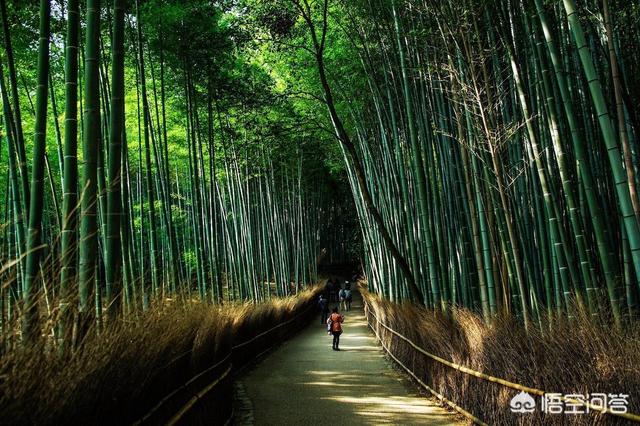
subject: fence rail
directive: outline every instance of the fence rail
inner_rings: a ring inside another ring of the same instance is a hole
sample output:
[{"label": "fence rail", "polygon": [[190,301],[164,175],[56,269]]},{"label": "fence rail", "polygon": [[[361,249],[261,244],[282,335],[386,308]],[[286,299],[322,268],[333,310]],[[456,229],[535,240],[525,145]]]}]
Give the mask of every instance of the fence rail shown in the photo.
[{"label": "fence rail", "polygon": [[[369,327],[374,331],[374,333],[387,353],[416,380],[424,387],[434,395],[446,403],[457,411],[477,424],[485,425],[486,423],[476,417],[453,402],[447,399],[422,381],[392,353],[381,338],[376,328],[374,328],[369,320],[369,314],[375,319],[377,325],[381,326],[388,331],[408,344],[418,352],[436,361],[453,369],[479,378],[487,381],[499,384],[503,386],[541,396],[552,393],[539,389],[530,387],[486,374],[447,360],[429,352],[419,346],[411,340],[382,322],[379,319],[369,305],[368,301],[363,297],[365,308],[365,313]],[[623,413],[611,411],[609,408],[592,404],[588,402],[562,396],[557,397],[563,401],[582,405],[592,410],[622,418],[636,422],[640,422],[640,415],[632,413]]]},{"label": "fence rail", "polygon": [[[234,352],[281,328],[286,326],[306,315],[315,307],[315,297],[308,301],[309,305],[296,315],[288,320],[280,323],[269,329],[243,342],[233,346],[226,356],[215,364],[199,373],[161,399],[156,405],[133,425],[138,425],[150,423],[156,424],[158,417],[162,417],[162,413],[171,410],[170,416],[166,423],[168,425],[180,424],[199,402],[203,402],[208,395],[227,380],[236,367],[243,367],[243,365],[234,365],[232,361]],[[226,368],[214,378],[210,379],[205,386],[194,388],[193,384],[226,364]],[[276,346],[276,342],[250,359],[256,359]],[[176,411],[171,409],[171,402],[185,401]],[[228,424],[233,416],[233,409],[230,415],[222,424]],[[190,350],[179,357],[189,356]]]}]

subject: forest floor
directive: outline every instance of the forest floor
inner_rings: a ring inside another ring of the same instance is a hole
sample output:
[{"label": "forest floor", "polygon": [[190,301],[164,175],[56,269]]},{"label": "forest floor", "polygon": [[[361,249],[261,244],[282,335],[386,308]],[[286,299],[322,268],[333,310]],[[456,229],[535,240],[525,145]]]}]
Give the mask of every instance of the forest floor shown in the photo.
[{"label": "forest floor", "polygon": [[412,425],[453,425],[462,424],[456,416],[438,405],[436,401],[419,394],[415,386],[393,368],[368,328],[360,295],[355,293],[351,311],[345,312],[344,332],[340,340],[340,352],[331,350],[332,339],[318,319],[292,339],[287,341],[237,380],[236,390],[235,425],[354,425],[377,424]]}]

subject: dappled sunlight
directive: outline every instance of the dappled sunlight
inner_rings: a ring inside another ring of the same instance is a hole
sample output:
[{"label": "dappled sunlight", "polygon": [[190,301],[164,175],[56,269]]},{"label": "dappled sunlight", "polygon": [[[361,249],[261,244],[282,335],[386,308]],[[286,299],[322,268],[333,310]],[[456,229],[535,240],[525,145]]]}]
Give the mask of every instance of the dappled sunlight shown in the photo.
[{"label": "dappled sunlight", "polygon": [[[429,399],[422,397],[390,367],[374,337],[370,332],[360,303],[345,313],[344,332],[340,340],[340,352],[331,351],[331,340],[324,327],[316,323],[310,326],[296,338],[290,341],[272,354],[248,376],[241,379],[254,406],[254,424],[309,424],[311,418],[319,415],[337,424],[456,424],[455,417]],[[301,410],[292,410],[291,407],[305,407]],[[274,387],[280,391],[273,392]],[[356,299],[361,300],[358,293]]]},{"label": "dappled sunlight", "polygon": [[420,399],[407,397],[388,397],[390,396],[381,397],[363,396],[365,397],[342,396],[335,396],[325,398],[333,401],[351,404],[367,406],[375,406],[375,411],[379,413],[402,412],[415,414],[430,413],[434,407],[421,403]]},{"label": "dappled sunlight", "polygon": [[312,371],[308,371],[308,374],[314,375],[325,376],[332,376],[338,373],[335,371],[316,371],[310,370]]},{"label": "dappled sunlight", "polygon": [[371,352],[379,350],[376,346],[354,346],[346,345],[347,344],[343,345],[342,344],[341,351],[352,351],[367,352]]},{"label": "dappled sunlight", "polygon": [[380,389],[384,386],[375,384],[364,385],[360,383],[339,383],[327,381],[316,381],[314,382],[306,382],[300,383],[304,385],[319,386],[326,386],[342,388],[350,387],[354,387],[370,389]]},{"label": "dappled sunlight", "polygon": [[443,413],[439,407],[435,406],[425,399],[417,397],[407,397],[391,396],[384,394],[377,396],[329,396],[323,398],[334,402],[352,406],[355,413],[370,419],[375,418],[376,423],[382,422],[390,424],[422,424],[427,423],[431,424],[436,423],[448,424],[450,420],[448,415]]}]

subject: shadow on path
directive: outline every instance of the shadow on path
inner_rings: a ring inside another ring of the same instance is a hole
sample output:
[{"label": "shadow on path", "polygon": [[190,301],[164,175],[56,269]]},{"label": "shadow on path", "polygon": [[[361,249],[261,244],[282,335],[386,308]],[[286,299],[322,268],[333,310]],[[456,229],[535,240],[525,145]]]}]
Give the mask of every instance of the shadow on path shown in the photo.
[{"label": "shadow on path", "polygon": [[339,353],[331,350],[331,338],[318,320],[268,356],[251,371],[239,378],[236,393],[242,401],[237,404],[236,425],[354,425],[377,424],[412,425],[422,424],[443,425],[459,424],[454,415],[439,406],[432,400],[419,395],[414,387],[393,370],[367,326],[360,295],[355,293],[351,311],[345,312],[344,332],[341,337]]}]

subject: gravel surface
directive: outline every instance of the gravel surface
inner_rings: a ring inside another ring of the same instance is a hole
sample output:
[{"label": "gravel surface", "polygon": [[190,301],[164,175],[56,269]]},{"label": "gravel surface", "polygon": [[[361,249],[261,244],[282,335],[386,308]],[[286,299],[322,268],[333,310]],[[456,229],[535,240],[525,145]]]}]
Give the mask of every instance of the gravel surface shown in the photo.
[{"label": "gravel surface", "polygon": [[355,293],[351,311],[345,312],[344,332],[341,338],[339,352],[331,350],[331,338],[318,320],[278,348],[239,379],[236,389],[236,425],[361,425],[368,424],[419,425],[450,425],[463,424],[451,413],[441,407],[433,400],[420,395],[415,387],[392,368],[367,326],[360,295]]}]

